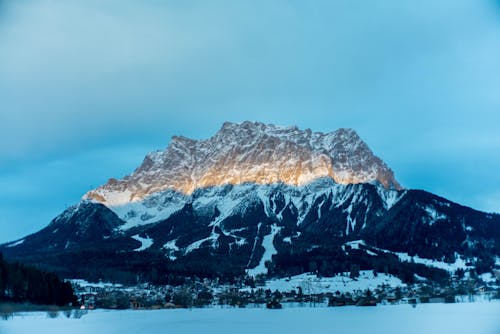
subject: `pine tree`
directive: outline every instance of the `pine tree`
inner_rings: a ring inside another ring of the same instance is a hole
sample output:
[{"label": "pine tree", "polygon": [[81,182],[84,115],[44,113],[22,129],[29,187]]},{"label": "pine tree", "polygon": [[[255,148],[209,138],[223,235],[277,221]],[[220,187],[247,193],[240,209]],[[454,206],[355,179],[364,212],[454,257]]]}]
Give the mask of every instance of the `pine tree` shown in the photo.
[{"label": "pine tree", "polygon": [[32,267],[25,266],[18,262],[11,264],[5,261],[0,252],[0,301],[27,302],[37,304],[57,305],[60,306],[71,304],[76,305],[77,301],[72,288],[68,282],[61,281],[55,274],[44,272]]}]

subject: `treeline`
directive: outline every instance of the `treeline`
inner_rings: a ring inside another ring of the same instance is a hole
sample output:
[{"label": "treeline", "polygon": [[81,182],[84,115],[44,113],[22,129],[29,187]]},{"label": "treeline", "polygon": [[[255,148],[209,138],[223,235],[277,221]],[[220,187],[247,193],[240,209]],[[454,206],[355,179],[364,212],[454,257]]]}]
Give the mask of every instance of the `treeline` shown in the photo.
[{"label": "treeline", "polygon": [[151,283],[155,285],[183,285],[188,277],[195,277],[213,279],[217,278],[222,283],[233,283],[234,279],[244,275],[244,269],[235,265],[229,255],[216,257],[209,254],[207,250],[194,251],[180,261],[171,261],[161,252],[153,250],[147,250],[143,252],[122,252],[104,249],[64,252],[50,254],[37,253],[28,258],[23,259],[24,263],[31,264],[43,263],[43,270],[57,273],[60,277],[71,278],[82,278],[94,283],[100,280],[121,283],[127,285],[134,285],[140,283]]},{"label": "treeline", "polygon": [[44,272],[32,267],[24,265],[18,262],[10,263],[5,261],[2,254],[0,252],[0,302],[33,303],[33,304],[54,305],[63,306],[72,304],[76,305],[77,301],[70,283],[61,281],[56,274]]},{"label": "treeline", "polygon": [[[238,261],[233,254],[220,255],[211,253],[206,249],[200,249],[192,252],[181,260],[171,261],[161,252],[150,250],[143,252],[120,252],[105,250],[87,250],[80,252],[64,252],[53,254],[38,254],[26,260],[30,263],[44,263],[44,270],[55,272],[64,277],[82,278],[95,283],[100,280],[118,282],[127,285],[147,282],[156,285],[182,285],[186,283],[186,278],[191,277],[218,279],[219,283],[226,283],[231,284],[246,275],[243,268],[236,265]],[[407,262],[401,262],[396,255],[379,251],[373,248],[367,249],[378,256],[373,256],[360,249],[353,249],[346,245],[344,250],[339,246],[331,245],[309,250],[305,246],[300,249],[293,248],[289,250],[285,249],[273,256],[273,262],[267,264],[270,276],[277,277],[283,277],[297,275],[306,272],[313,272],[326,277],[334,276],[344,272],[352,272],[352,277],[357,277],[359,270],[372,270],[376,273],[384,273],[393,275],[400,278],[404,283],[415,283],[415,274],[446,286],[450,277],[446,271],[417,263]]]}]

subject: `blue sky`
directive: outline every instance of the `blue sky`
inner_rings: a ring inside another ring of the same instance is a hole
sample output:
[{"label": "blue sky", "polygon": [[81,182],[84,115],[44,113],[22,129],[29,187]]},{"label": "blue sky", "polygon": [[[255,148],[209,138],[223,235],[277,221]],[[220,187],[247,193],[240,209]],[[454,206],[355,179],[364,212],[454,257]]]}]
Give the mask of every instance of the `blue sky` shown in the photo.
[{"label": "blue sky", "polygon": [[368,144],[395,172],[397,178],[405,187],[424,189],[477,209],[500,212],[500,2],[496,0],[344,1],[120,1],[0,1],[0,242],[16,239],[40,229],[67,206],[77,202],[85,192],[112,177],[120,177],[132,171],[149,151],[166,147],[173,134],[205,139],[215,133],[224,121],[253,120],[329,132],[340,127],[353,127]]}]

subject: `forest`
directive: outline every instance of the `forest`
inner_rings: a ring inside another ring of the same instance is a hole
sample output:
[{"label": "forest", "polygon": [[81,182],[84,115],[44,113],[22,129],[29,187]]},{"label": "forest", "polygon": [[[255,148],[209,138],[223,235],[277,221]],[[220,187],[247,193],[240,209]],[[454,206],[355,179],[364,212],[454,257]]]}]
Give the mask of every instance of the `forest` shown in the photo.
[{"label": "forest", "polygon": [[4,260],[3,256],[0,252],[0,302],[28,303],[44,305],[56,305],[58,306],[77,305],[77,299],[70,283],[62,281],[56,274],[42,271],[33,267],[27,266],[18,262],[10,263]]}]

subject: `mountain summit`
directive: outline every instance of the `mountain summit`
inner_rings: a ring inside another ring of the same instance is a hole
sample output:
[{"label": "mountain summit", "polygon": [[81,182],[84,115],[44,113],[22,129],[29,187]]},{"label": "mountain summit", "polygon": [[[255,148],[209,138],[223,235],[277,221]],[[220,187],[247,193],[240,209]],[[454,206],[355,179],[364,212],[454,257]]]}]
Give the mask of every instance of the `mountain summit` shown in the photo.
[{"label": "mountain summit", "polygon": [[286,127],[247,121],[239,124],[226,122],[214,136],[206,140],[195,140],[183,137],[174,136],[166,150],[153,152],[147,155],[141,165],[131,174],[119,180],[111,179],[104,185],[86,194],[85,198],[97,201],[107,206],[120,206],[128,203],[142,200],[148,196],[169,189],[188,195],[197,189],[228,184],[236,185],[246,183],[266,184],[281,183],[298,186],[304,185],[319,178],[328,177],[341,184],[377,183],[388,189],[401,189],[392,172],[382,160],[378,158],[352,129],[339,129],[329,133],[313,132],[309,129],[301,130],[294,126]]}]

